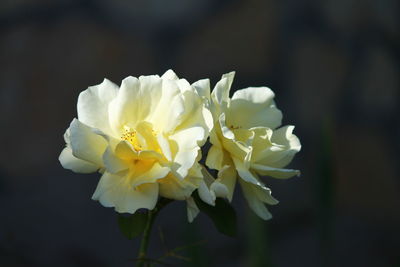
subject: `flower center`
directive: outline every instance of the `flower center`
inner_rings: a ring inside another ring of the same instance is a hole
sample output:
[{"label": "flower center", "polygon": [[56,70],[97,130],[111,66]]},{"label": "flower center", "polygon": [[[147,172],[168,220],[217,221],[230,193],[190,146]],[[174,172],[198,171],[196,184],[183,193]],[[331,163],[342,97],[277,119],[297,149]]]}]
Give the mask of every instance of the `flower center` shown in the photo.
[{"label": "flower center", "polygon": [[136,151],[149,150],[153,150],[159,152],[158,145],[156,137],[157,137],[157,132],[151,129],[148,124],[147,127],[139,127],[139,129],[135,130],[134,130],[128,126],[124,126],[124,131],[121,137],[122,140],[125,140],[129,142],[133,147]]},{"label": "flower center", "polygon": [[121,139],[124,140],[125,140],[132,144],[132,145],[136,151],[140,151],[142,150],[142,146],[139,141],[137,134],[138,133],[134,130],[129,129],[131,128],[125,126],[124,128],[125,132],[122,134]]}]

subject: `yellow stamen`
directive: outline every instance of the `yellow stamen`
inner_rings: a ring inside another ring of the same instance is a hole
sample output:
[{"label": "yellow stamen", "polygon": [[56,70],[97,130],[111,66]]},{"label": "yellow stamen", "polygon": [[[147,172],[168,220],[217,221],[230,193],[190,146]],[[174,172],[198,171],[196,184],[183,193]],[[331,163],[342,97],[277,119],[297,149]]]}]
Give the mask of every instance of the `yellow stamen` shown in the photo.
[{"label": "yellow stamen", "polygon": [[124,140],[125,140],[132,144],[132,145],[136,151],[141,151],[142,149],[142,147],[137,137],[137,133],[135,130],[131,130],[131,129],[125,126],[125,132],[122,134],[121,139]]}]

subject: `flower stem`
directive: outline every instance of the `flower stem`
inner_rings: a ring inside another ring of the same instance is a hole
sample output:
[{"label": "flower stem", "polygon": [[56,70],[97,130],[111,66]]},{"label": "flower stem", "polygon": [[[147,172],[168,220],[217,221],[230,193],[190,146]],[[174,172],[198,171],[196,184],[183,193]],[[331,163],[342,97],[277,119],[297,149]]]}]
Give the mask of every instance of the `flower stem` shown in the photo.
[{"label": "flower stem", "polygon": [[157,215],[161,209],[169,203],[171,202],[171,200],[163,198],[161,198],[158,203],[156,207],[152,210],[147,211],[147,218],[145,228],[141,239],[138,257],[137,260],[137,267],[141,267],[150,266],[148,263],[147,252],[152,226]]},{"label": "flower stem", "polygon": [[138,257],[137,260],[137,267],[144,267],[146,263],[147,247],[148,249],[149,240],[152,227],[155,217],[157,213],[156,209],[152,210],[147,211],[147,219],[145,228],[141,239]]}]

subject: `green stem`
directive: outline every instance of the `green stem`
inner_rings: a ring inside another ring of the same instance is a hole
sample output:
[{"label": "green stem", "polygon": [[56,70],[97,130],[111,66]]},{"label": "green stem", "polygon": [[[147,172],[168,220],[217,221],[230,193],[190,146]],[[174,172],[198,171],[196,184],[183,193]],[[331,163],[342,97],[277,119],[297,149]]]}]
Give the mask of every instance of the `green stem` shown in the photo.
[{"label": "green stem", "polygon": [[148,211],[147,215],[147,219],[145,228],[141,239],[138,257],[137,260],[137,267],[142,267],[146,266],[146,258],[149,241],[151,231],[154,220],[157,214],[157,208],[153,210]]},{"label": "green stem", "polygon": [[141,239],[138,257],[137,260],[137,267],[142,267],[149,266],[149,265],[145,263],[148,261],[147,254],[147,252],[152,226],[157,215],[161,209],[169,203],[171,202],[171,200],[163,198],[161,198],[158,203],[156,207],[152,210],[147,211],[147,218],[145,228]]}]

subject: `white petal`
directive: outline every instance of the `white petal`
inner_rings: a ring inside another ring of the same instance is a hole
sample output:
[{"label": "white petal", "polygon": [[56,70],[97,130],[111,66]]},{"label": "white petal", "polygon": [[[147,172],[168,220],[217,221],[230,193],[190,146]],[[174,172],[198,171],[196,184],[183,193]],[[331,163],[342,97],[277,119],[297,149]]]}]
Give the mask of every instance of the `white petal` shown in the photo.
[{"label": "white petal", "polygon": [[177,80],[179,79],[175,72],[171,69],[167,70],[161,77],[163,79],[173,80]]},{"label": "white petal", "polygon": [[241,89],[236,91],[232,96],[232,100],[244,100],[248,102],[250,102],[254,104],[262,104],[266,106],[268,106],[272,103],[275,96],[274,92],[269,88],[267,87],[249,87],[247,88]]},{"label": "white petal", "polygon": [[116,145],[115,150],[115,154],[120,158],[124,160],[131,161],[138,159],[140,160],[149,159],[158,160],[162,160],[162,156],[159,152],[153,151],[145,150],[137,152],[130,143],[124,140],[122,140]]},{"label": "white petal", "polygon": [[217,179],[211,184],[210,189],[214,193],[216,197],[224,198],[228,198],[229,202],[230,201],[233,199],[231,198],[229,199],[228,195],[229,197],[230,193],[229,190],[226,185],[225,185],[222,183]]},{"label": "white petal", "polygon": [[229,72],[231,73],[224,74],[221,79],[215,86],[211,94],[212,103],[211,108],[212,113],[215,121],[216,120],[217,120],[222,112],[226,109],[229,101],[229,93],[233,80],[235,73],[236,72]]},{"label": "white petal", "polygon": [[158,163],[154,163],[154,164],[151,169],[139,175],[133,174],[132,177],[132,184],[134,187],[147,183],[153,183],[157,181],[159,179],[166,177],[169,172],[170,172],[170,168],[168,167],[163,167]]},{"label": "white petal", "polygon": [[191,196],[192,192],[197,189],[197,179],[191,179],[189,176],[182,180],[176,177],[172,174],[168,174],[165,178],[158,180],[160,187],[160,196],[171,199],[180,200],[184,200]]},{"label": "white petal", "polygon": [[212,130],[214,126],[214,122],[212,114],[208,107],[205,107],[205,105],[202,109],[202,115],[204,119],[204,124],[207,131],[208,132],[210,132]]},{"label": "white petal", "polygon": [[180,80],[176,81],[179,88],[181,92],[181,93],[185,93],[187,91],[196,92],[191,86],[189,82],[185,79],[178,79]]},{"label": "white petal", "polygon": [[251,161],[256,162],[277,152],[282,150],[285,148],[282,146],[273,144],[271,140],[272,134],[273,136],[273,132],[274,131],[269,128],[265,127],[255,127],[250,130],[254,133],[254,137],[252,142],[252,146],[253,148]]},{"label": "white petal", "polygon": [[299,140],[296,135],[293,134],[294,126],[285,126],[280,128],[274,132],[271,139],[274,143],[285,146],[286,150],[286,151],[281,153],[283,154],[280,160],[275,162],[273,166],[276,167],[283,167],[290,163],[292,160],[295,154],[299,152],[301,149],[301,145]]},{"label": "white petal", "polygon": [[174,169],[177,174],[182,178],[183,178],[187,175],[188,171],[193,165],[197,157],[199,149],[198,142],[204,139],[205,135],[205,130],[201,127],[194,127],[185,129],[170,136],[170,140],[175,141],[178,147],[178,150],[173,161],[178,164]]},{"label": "white petal", "polygon": [[227,123],[236,127],[240,127],[248,129],[253,127],[262,126],[274,129],[281,125],[282,117],[281,110],[277,109],[273,100],[274,94],[268,87],[252,87],[250,88],[242,89],[235,92],[230,103],[229,110],[227,117]]},{"label": "white petal", "polygon": [[162,86],[162,79],[157,75],[152,75],[148,76],[139,76],[140,86],[140,99],[139,97],[140,106],[138,106],[138,109],[142,114],[141,118],[145,119],[152,115],[159,103],[163,93]]},{"label": "white petal", "polygon": [[136,122],[138,119],[138,113],[136,112],[139,105],[138,104],[140,96],[140,85],[139,80],[135,77],[129,77],[125,78],[122,82],[121,87],[115,99],[110,103],[109,107],[109,111],[110,123],[115,132],[121,132],[123,126],[129,123]]},{"label": "white petal", "polygon": [[117,173],[128,169],[129,167],[128,162],[120,158],[116,155],[111,147],[112,146],[108,146],[103,155],[103,160],[105,167],[109,173]]},{"label": "white petal", "polygon": [[100,129],[110,135],[112,133],[109,122],[108,107],[109,103],[114,99],[117,94],[118,90],[118,86],[105,78],[102,83],[98,85],[90,87],[86,90],[80,93],[77,105],[78,119],[82,122],[91,127]]},{"label": "white petal", "polygon": [[227,127],[226,121],[226,117],[225,113],[221,113],[220,117],[219,118],[219,123],[221,128],[222,134],[225,138],[230,139],[234,139],[235,137],[234,133],[233,133],[229,127]]},{"label": "white petal", "polygon": [[[213,125],[213,121],[211,113],[205,106],[203,99],[188,85],[192,90],[185,91],[182,96],[184,105],[184,112],[180,118],[180,123],[176,126],[179,126],[174,130],[177,131],[196,126],[200,126],[204,128],[207,133],[212,129]],[[206,135],[204,139],[205,142]]]},{"label": "white petal", "polygon": [[255,196],[261,201],[264,203],[271,205],[275,205],[279,203],[279,201],[274,198],[271,193],[271,190],[265,186],[252,186],[250,185],[253,191]]},{"label": "white petal", "polygon": [[252,164],[251,167],[259,173],[259,174],[269,176],[276,178],[286,179],[292,177],[296,175],[299,176],[301,171],[292,169],[275,168],[263,165],[257,164]]},{"label": "white petal", "polygon": [[295,154],[299,152],[301,148],[300,140],[292,133],[295,126],[286,126],[274,131],[271,138],[272,146],[261,153],[255,158],[255,163],[272,167],[277,168],[282,168],[289,164],[295,155]]},{"label": "white petal", "polygon": [[191,223],[196,218],[200,211],[197,206],[195,202],[192,197],[190,197],[186,199],[187,207],[187,213],[188,221]]},{"label": "white petal", "polygon": [[98,166],[103,166],[102,156],[106,148],[107,144],[104,138],[98,135],[93,132],[92,128],[82,123],[79,120],[75,119],[71,122],[70,129],[70,143],[72,150],[74,156],[78,158],[89,162],[94,164]]},{"label": "white petal", "polygon": [[197,91],[198,95],[207,99],[210,99],[210,80],[208,79],[202,79],[192,84],[192,87]]},{"label": "white petal", "polygon": [[134,150],[134,149],[130,143],[127,141],[123,140],[117,144],[115,148],[115,152],[118,156],[120,158],[126,160],[130,160],[138,158],[138,152]]},{"label": "white petal", "polygon": [[231,73],[224,74],[221,79],[222,80],[218,81],[212,93],[214,99],[218,104],[222,104],[223,102],[227,102],[229,98],[229,93],[235,74],[235,72],[229,72]]},{"label": "white petal", "polygon": [[198,191],[200,199],[204,201],[206,203],[212,206],[214,206],[216,197],[214,192],[209,190],[209,188],[204,181],[205,180],[201,180],[199,186]]},{"label": "white petal", "polygon": [[105,172],[101,178],[95,192],[92,197],[92,199],[97,200],[105,207],[115,207],[115,210],[120,213],[133,213],[138,209],[143,208],[151,210],[155,207],[158,197],[158,183],[147,183],[135,188],[130,185],[129,180],[126,176],[113,174]]},{"label": "white petal", "polygon": [[176,82],[171,80],[163,79],[162,82],[162,87],[161,91],[162,95],[150,116],[149,115],[148,121],[152,123],[156,131],[165,133],[172,132],[179,123],[181,123],[181,118],[185,112],[184,105],[181,93],[179,88]]},{"label": "white petal", "polygon": [[249,206],[259,217],[265,220],[268,220],[272,218],[271,214],[266,207],[263,201],[261,201],[255,193],[254,190],[255,185],[246,182],[241,180],[239,180],[245,199],[246,199]]},{"label": "white petal", "polygon": [[223,160],[224,157],[223,150],[219,147],[212,145],[207,154],[206,163],[207,167],[211,168],[209,169],[214,169],[219,170],[222,168]]},{"label": "white petal", "polygon": [[211,185],[211,190],[214,191],[216,196],[219,197],[224,197],[228,199],[230,201],[232,201],[233,196],[237,178],[237,174],[235,169],[234,166],[225,165],[218,173],[218,177],[215,182]]},{"label": "white petal", "polygon": [[239,176],[245,181],[256,185],[261,185],[261,184],[256,177],[252,174],[248,168],[246,168],[244,164],[239,160],[234,157],[233,158],[234,164]]},{"label": "white petal", "polygon": [[138,79],[134,77],[125,78],[122,82],[121,87],[115,99],[111,102],[109,107],[110,123],[115,132],[121,132],[124,125],[127,125],[134,128],[138,122],[145,120],[148,116],[152,114],[160,100],[162,92],[161,88],[162,80],[160,77],[154,75],[152,76],[142,76]]},{"label": "white petal", "polygon": [[142,149],[146,150],[155,151],[159,149],[159,145],[157,139],[154,132],[152,124],[146,121],[142,121],[137,124],[135,129],[136,131],[136,138],[138,139]]},{"label": "white petal", "polygon": [[168,161],[170,161],[172,160],[172,156],[170,147],[169,143],[167,139],[163,134],[164,133],[159,133],[157,136],[157,140],[160,147],[164,156],[165,156]]},{"label": "white petal", "polygon": [[83,160],[77,158],[72,155],[72,151],[70,147],[68,147],[68,146],[64,148],[59,156],[59,160],[62,166],[66,169],[68,169],[78,173],[91,173],[96,171],[99,167],[99,166],[93,164]]}]

